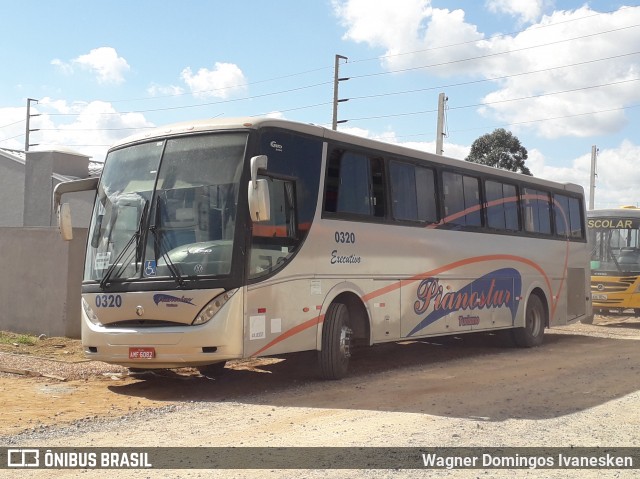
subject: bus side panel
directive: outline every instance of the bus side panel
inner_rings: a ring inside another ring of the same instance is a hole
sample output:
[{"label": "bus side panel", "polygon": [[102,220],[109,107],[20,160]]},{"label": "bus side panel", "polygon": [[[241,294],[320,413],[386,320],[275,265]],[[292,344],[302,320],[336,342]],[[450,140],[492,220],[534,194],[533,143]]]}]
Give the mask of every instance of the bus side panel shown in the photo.
[{"label": "bus side panel", "polygon": [[283,278],[280,282],[266,281],[247,288],[244,323],[244,349],[246,357],[270,355],[316,349],[316,336],[323,297],[321,282],[307,279],[289,279]]},{"label": "bus side panel", "polygon": [[374,280],[369,282],[374,291],[380,293],[368,300],[367,305],[371,322],[371,343],[377,343],[401,339],[401,289],[397,286],[401,283],[397,280],[388,281],[386,280]]},{"label": "bus side panel", "polygon": [[514,269],[503,269],[496,272],[496,276],[491,272],[480,278],[464,278],[430,277],[417,282],[413,280],[403,281],[402,337],[413,337],[428,336],[512,327],[515,321],[519,301],[520,277]]},{"label": "bus side panel", "polygon": [[589,272],[584,268],[569,268],[568,273],[568,321],[571,322],[584,317],[591,312],[590,297]]},{"label": "bus side panel", "polygon": [[554,285],[562,285],[559,293],[555,298],[554,314],[550,318],[550,325],[564,325],[569,324],[584,317],[590,309],[589,298],[586,281],[588,277],[585,268],[568,268],[564,278],[558,278],[554,281]]}]

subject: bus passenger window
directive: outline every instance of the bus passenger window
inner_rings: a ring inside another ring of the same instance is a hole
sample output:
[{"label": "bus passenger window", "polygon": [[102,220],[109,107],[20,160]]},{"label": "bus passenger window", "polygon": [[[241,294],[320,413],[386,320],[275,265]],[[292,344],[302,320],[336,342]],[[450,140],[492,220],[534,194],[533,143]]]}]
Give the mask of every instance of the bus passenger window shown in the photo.
[{"label": "bus passenger window", "polygon": [[487,227],[503,230],[515,231],[519,230],[519,224],[517,204],[518,204],[517,191],[515,186],[494,181],[488,180],[485,183],[485,189],[487,208]]},{"label": "bus passenger window", "polygon": [[551,234],[550,208],[549,193],[542,191],[529,188],[524,188],[524,221],[526,231],[537,233]]},{"label": "bus passenger window", "polygon": [[384,176],[384,166],[382,158],[370,158],[362,154],[336,149],[331,154],[328,162],[324,206],[324,212],[353,214],[380,217],[384,217],[385,213]]},{"label": "bus passenger window", "polygon": [[390,166],[391,197],[392,203],[392,211],[394,219],[427,222],[437,222],[437,215],[435,197],[435,186],[433,170],[418,166],[391,161]]},{"label": "bus passenger window", "polygon": [[580,201],[576,198],[570,197],[563,195],[555,194],[554,199],[553,208],[555,220],[556,234],[561,237],[566,237],[579,239],[583,237],[581,206]]},{"label": "bus passenger window", "polygon": [[481,210],[479,190],[479,181],[477,178],[456,173],[448,172],[443,172],[443,185],[445,216],[445,222],[451,224],[465,226],[482,226],[481,215]]}]

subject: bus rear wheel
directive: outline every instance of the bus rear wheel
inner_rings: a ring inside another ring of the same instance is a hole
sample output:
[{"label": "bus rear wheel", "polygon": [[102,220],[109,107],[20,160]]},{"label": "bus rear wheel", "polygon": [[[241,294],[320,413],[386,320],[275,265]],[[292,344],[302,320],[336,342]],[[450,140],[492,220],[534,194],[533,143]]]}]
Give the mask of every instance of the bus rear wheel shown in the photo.
[{"label": "bus rear wheel", "polygon": [[347,374],[348,366],[351,353],[351,343],[352,331],[349,326],[349,315],[347,305],[340,303],[332,303],[329,307],[325,316],[322,333],[322,340],[321,349],[318,354],[320,373],[323,378],[334,380],[342,378]]},{"label": "bus rear wheel", "polygon": [[524,347],[528,348],[541,345],[543,341],[545,324],[546,324],[546,315],[544,306],[539,296],[532,294],[527,302],[524,327],[513,329],[513,337],[515,344],[519,347]]}]

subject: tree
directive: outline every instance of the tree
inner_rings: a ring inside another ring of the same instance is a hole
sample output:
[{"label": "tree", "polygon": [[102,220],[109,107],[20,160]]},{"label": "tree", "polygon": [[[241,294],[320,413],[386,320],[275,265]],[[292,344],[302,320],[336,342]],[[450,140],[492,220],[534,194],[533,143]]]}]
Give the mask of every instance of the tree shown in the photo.
[{"label": "tree", "polygon": [[511,171],[518,172],[531,176],[533,175],[525,164],[525,161],[528,157],[528,152],[521,144],[518,138],[505,129],[499,128],[488,134],[483,135],[474,141],[466,161],[482,164]]}]

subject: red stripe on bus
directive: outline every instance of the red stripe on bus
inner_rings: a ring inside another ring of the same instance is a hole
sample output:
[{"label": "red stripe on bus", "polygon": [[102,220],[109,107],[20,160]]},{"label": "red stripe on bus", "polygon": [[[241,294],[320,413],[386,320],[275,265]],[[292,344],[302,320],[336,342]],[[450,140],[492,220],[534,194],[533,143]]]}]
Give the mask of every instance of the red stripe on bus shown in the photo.
[{"label": "red stripe on bus", "polygon": [[309,328],[317,325],[324,320],[324,315],[319,315],[296,326],[287,331],[274,339],[262,348],[257,351],[250,356],[254,357],[265,351],[270,348],[276,344],[281,342]]},{"label": "red stripe on bus", "polygon": [[365,302],[382,295],[400,288],[402,282],[409,283],[419,281],[453,269],[475,263],[486,261],[508,260],[523,263],[532,267],[542,274],[549,290],[552,294],[551,282],[542,268],[536,263],[526,258],[513,255],[488,255],[484,256],[469,258],[451,263],[421,274],[409,278],[385,287],[379,289],[361,297]]}]

